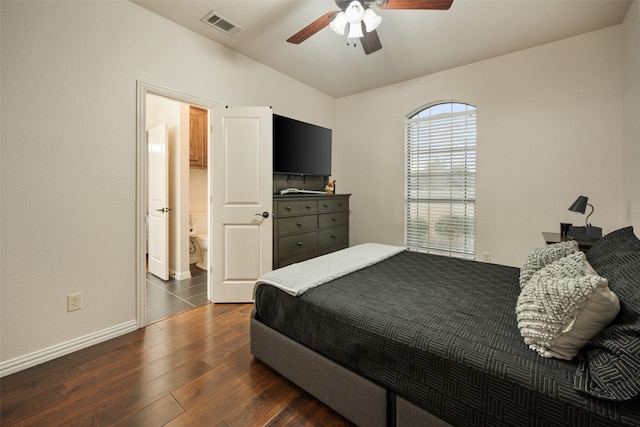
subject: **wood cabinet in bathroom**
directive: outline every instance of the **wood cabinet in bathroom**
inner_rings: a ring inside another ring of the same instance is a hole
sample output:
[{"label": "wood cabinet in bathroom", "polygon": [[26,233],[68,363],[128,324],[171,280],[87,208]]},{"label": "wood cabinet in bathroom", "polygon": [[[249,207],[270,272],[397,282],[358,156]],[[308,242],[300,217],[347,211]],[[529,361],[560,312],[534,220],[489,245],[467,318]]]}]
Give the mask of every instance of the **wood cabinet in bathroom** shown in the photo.
[{"label": "wood cabinet in bathroom", "polygon": [[190,167],[195,168],[207,168],[207,127],[208,112],[206,109],[190,106]]}]

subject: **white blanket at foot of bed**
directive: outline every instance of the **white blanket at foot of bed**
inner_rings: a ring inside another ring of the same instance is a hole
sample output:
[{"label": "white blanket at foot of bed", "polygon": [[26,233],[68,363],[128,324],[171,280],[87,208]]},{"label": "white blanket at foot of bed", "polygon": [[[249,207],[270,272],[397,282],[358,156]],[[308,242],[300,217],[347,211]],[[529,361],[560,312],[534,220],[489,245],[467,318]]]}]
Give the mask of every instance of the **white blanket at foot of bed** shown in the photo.
[{"label": "white blanket at foot of bed", "polygon": [[407,248],[373,243],[365,243],[284,267],[265,274],[258,279],[254,288],[254,292],[260,284],[268,284],[276,287],[294,296],[299,296],[308,290],[335,279],[372,265],[406,250]]}]

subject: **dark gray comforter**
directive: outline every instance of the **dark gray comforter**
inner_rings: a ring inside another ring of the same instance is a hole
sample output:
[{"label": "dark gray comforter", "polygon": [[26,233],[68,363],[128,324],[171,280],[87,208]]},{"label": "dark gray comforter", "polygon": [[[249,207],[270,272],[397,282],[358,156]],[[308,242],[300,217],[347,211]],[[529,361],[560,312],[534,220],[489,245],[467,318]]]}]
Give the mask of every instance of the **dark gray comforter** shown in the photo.
[{"label": "dark gray comforter", "polygon": [[514,309],[520,288],[518,284],[519,269],[509,267],[412,252],[404,252],[385,261],[315,288],[296,298],[268,285],[260,285],[256,291],[257,319],[295,340],[387,388],[390,392],[401,396],[453,425],[468,426],[502,425],[507,426],[640,426],[640,401],[609,402],[581,394],[573,388],[577,362],[542,358],[525,345],[517,327]]}]

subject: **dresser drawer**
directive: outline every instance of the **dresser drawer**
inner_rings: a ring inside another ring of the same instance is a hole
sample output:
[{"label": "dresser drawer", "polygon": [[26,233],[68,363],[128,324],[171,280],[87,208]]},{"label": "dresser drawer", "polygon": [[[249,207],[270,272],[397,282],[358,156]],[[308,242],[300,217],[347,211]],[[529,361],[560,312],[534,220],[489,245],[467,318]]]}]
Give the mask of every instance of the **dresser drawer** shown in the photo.
[{"label": "dresser drawer", "polygon": [[296,254],[290,257],[286,258],[282,258],[277,261],[277,264],[274,265],[274,269],[279,268],[295,263],[304,261],[315,257],[319,255],[314,252],[306,252],[304,253]]},{"label": "dresser drawer", "polygon": [[346,246],[348,242],[348,227],[345,225],[342,226],[319,231],[318,236],[318,244],[320,250],[331,247],[338,246]]},{"label": "dresser drawer", "polygon": [[301,200],[299,201],[282,201],[278,202],[277,207],[277,212],[278,216],[294,215],[298,215],[308,213],[317,213],[317,200]]},{"label": "dresser drawer", "polygon": [[318,216],[319,228],[324,228],[348,224],[348,212],[337,212],[333,213],[321,214]]},{"label": "dresser drawer", "polygon": [[325,199],[318,201],[318,212],[325,212],[342,211],[347,210],[348,206],[348,199],[342,197],[338,198],[333,198],[336,196],[330,196]]},{"label": "dresser drawer", "polygon": [[287,258],[298,254],[307,253],[317,253],[318,235],[316,231],[303,233],[279,238],[278,243],[279,258]]},{"label": "dresser drawer", "polygon": [[304,215],[306,216],[301,216],[285,218],[280,218],[276,219],[277,223],[277,231],[279,236],[294,233],[314,230],[317,229],[318,225],[317,215]]}]

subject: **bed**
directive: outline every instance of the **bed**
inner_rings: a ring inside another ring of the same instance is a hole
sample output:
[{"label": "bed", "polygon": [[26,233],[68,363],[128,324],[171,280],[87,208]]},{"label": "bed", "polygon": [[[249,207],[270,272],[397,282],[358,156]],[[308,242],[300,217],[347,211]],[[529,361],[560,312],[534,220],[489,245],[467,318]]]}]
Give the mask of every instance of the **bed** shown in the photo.
[{"label": "bed", "polygon": [[[584,254],[566,245],[538,249],[525,262],[522,269],[421,253],[391,247],[373,248],[382,254],[360,259],[355,247],[280,269],[263,276],[255,286],[255,306],[251,318],[251,351],[253,355],[356,424],[363,426],[554,426],[640,426],[640,243],[630,226],[608,234]],[[542,283],[575,283],[574,279],[551,279],[546,270],[566,274],[568,257],[585,259],[616,298],[619,309],[569,360],[549,356],[550,347],[542,349],[536,338],[526,342],[527,310],[516,311],[528,304],[526,289],[541,289]],[[292,282],[283,284],[281,278],[293,276]]]}]

